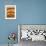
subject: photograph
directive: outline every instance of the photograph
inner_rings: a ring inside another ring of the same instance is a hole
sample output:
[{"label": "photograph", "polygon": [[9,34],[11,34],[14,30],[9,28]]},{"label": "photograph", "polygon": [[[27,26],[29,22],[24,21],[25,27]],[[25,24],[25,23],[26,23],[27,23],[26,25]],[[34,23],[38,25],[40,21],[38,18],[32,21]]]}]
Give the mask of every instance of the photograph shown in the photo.
[{"label": "photograph", "polygon": [[29,46],[30,46],[32,42],[38,42],[42,41],[45,42],[46,40],[46,25],[38,25],[34,24],[36,25],[32,24],[19,24],[18,27],[18,41],[20,42],[20,46],[22,46],[23,44],[23,46],[27,44],[29,44]]},{"label": "photograph", "polygon": [[16,5],[6,5],[5,8],[5,19],[16,19]]}]

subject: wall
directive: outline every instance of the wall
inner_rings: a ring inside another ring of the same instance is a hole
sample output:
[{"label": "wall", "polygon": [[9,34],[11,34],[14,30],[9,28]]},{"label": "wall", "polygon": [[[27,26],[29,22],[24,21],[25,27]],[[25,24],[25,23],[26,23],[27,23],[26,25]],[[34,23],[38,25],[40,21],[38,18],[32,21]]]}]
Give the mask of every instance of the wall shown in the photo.
[{"label": "wall", "polygon": [[[46,24],[46,0],[0,0],[0,44],[7,44],[8,42],[7,35],[8,37],[9,32],[16,32],[17,35],[18,30],[17,29],[17,25],[20,24]],[[16,8],[17,11],[16,12],[17,19],[15,20],[5,20],[5,13],[4,8],[5,10],[5,5],[7,5],[10,4],[16,5],[17,10]],[[17,44],[17,39],[16,42]]]}]

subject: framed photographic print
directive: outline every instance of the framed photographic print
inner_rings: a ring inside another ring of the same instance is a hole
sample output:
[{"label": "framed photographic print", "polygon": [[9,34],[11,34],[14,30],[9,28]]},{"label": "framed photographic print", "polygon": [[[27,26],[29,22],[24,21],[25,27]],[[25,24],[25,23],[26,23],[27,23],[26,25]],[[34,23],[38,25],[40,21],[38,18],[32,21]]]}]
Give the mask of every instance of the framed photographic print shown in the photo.
[{"label": "framed photographic print", "polygon": [[5,5],[5,19],[16,19],[16,5]]},{"label": "framed photographic print", "polygon": [[46,25],[44,24],[19,24],[18,27],[18,41],[21,42],[22,40],[26,40],[37,41],[46,41]]}]

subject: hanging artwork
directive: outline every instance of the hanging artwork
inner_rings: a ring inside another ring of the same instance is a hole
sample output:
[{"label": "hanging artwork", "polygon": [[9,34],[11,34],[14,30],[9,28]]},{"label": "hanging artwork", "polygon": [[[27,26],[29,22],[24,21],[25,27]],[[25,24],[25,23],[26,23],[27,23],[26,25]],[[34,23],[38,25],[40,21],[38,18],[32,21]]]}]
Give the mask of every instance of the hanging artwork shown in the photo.
[{"label": "hanging artwork", "polygon": [[[18,25],[18,37],[20,40],[32,40],[32,41],[46,41],[46,25],[31,25],[31,24],[20,24],[20,25]],[[19,35],[19,33],[21,34]],[[19,36],[20,36],[20,37]]]},{"label": "hanging artwork", "polygon": [[5,19],[16,19],[16,5],[6,5],[5,8]]}]

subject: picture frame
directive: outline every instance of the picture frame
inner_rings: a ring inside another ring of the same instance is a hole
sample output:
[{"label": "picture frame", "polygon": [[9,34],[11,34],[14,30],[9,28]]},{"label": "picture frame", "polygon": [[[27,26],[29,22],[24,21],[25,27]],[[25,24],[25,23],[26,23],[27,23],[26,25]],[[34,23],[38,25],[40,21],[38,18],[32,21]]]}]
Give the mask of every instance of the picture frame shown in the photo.
[{"label": "picture frame", "polygon": [[[46,41],[46,24],[18,24],[18,42],[21,42],[22,40],[31,40],[31,41]],[[27,30],[28,30],[28,33]],[[26,38],[25,38],[26,35]],[[26,31],[26,32],[25,32]],[[24,34],[25,33],[25,34]]]},{"label": "picture frame", "polygon": [[16,19],[16,5],[5,5],[5,19]]}]

